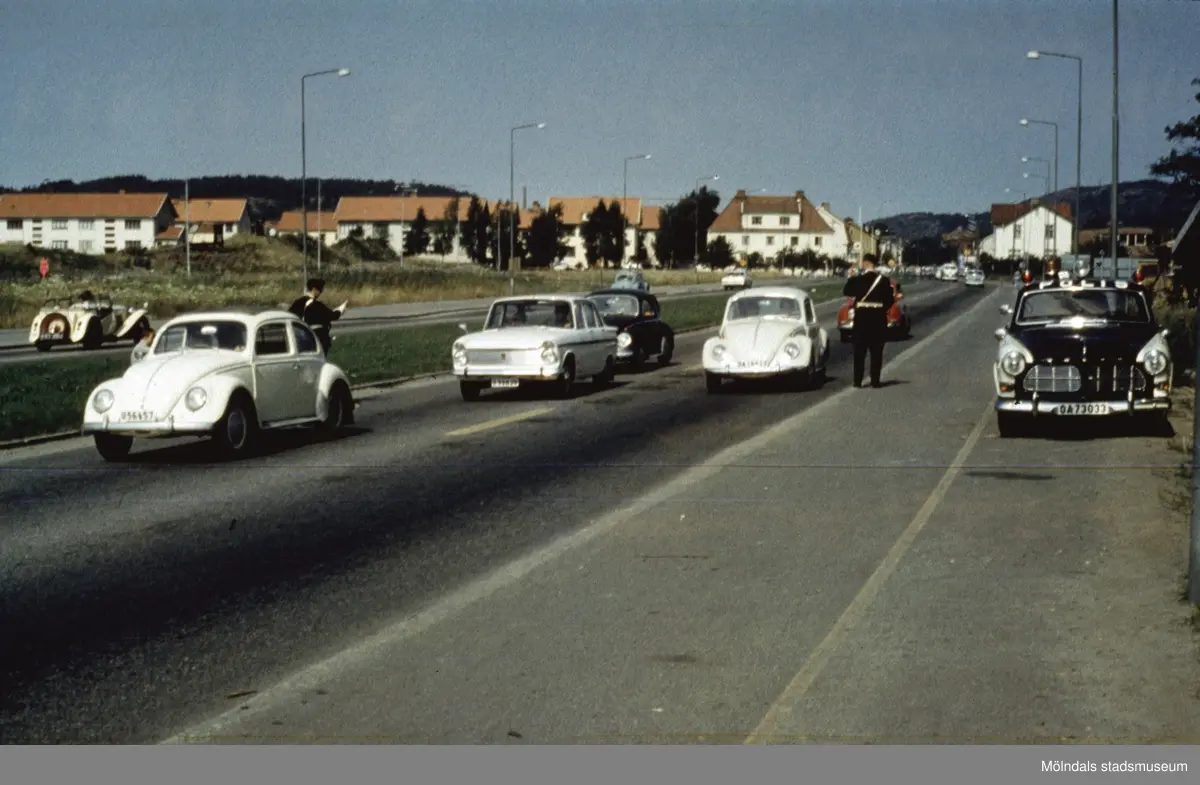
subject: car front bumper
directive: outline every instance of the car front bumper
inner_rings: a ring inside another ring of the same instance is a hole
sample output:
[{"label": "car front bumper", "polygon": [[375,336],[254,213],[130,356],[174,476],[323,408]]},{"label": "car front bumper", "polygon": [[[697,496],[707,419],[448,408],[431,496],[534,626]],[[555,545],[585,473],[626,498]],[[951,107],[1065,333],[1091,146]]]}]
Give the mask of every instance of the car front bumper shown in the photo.
[{"label": "car front bumper", "polygon": [[548,381],[558,378],[562,372],[561,366],[531,365],[481,365],[477,364],[453,369],[453,374],[462,381],[488,382],[493,379],[512,379],[528,381]]},{"label": "car front bumper", "polygon": [[761,378],[803,372],[806,366],[773,362],[762,364],[712,363],[704,365],[705,372],[725,377],[752,378]]},{"label": "car front bumper", "polygon": [[171,416],[161,420],[151,421],[123,421],[105,416],[100,419],[85,421],[81,429],[82,435],[103,434],[149,438],[156,438],[176,436],[205,435],[210,434],[217,423],[192,420],[180,421]]},{"label": "car front bumper", "polygon": [[1092,406],[1101,405],[1107,408],[1101,413],[1091,413],[1080,416],[1096,416],[1131,415],[1143,412],[1168,411],[1172,407],[1168,398],[1148,399],[1099,400],[1077,401],[1016,400],[1005,398],[997,398],[995,405],[995,411],[1028,414],[1032,416],[1046,415],[1051,416],[1059,416],[1059,406]]}]

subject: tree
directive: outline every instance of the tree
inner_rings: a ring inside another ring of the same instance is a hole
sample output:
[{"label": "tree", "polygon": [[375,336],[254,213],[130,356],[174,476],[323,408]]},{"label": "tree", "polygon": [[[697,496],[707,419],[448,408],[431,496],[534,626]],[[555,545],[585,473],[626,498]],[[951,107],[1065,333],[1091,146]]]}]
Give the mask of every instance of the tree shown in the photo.
[{"label": "tree", "polygon": [[491,233],[491,218],[489,208],[479,200],[477,196],[472,196],[468,209],[466,220],[460,224],[461,243],[467,256],[475,263],[481,265],[487,265],[492,238]]},{"label": "tree", "polygon": [[645,241],[646,234],[640,231],[636,232],[634,260],[641,264],[646,264],[649,259]]},{"label": "tree", "polygon": [[554,207],[537,215],[532,221],[527,234],[528,262],[530,267],[541,268],[548,267],[568,254],[570,247],[566,240],[567,229],[562,222],[562,205],[555,205]]},{"label": "tree", "polygon": [[[1200,113],[1189,119],[1165,128],[1166,137],[1169,142],[1181,144],[1182,150],[1172,149],[1168,155],[1161,158],[1150,167],[1151,174],[1172,181],[1173,190],[1192,199],[1200,195]],[[1192,80],[1191,85],[1200,86],[1200,78]],[[1200,104],[1200,93],[1196,93],[1195,100]]]},{"label": "tree", "polygon": [[580,230],[587,263],[589,267],[597,265],[602,259],[603,238],[607,233],[608,211],[602,199],[597,204],[588,214]]},{"label": "tree", "polygon": [[699,250],[702,256],[706,256],[706,232],[717,216],[716,209],[720,202],[720,194],[704,187],[685,196],[677,203],[665,206],[660,213],[660,228],[656,234],[655,241],[656,256],[663,264],[673,267],[684,261],[693,259],[697,251],[697,211],[700,225]]},{"label": "tree", "polygon": [[622,236],[625,232],[626,220],[620,204],[617,200],[613,200],[604,215],[602,224],[603,230],[600,240],[600,253],[602,261],[615,267],[619,267],[624,260],[622,256],[623,252]]},{"label": "tree", "polygon": [[453,251],[454,241],[458,235],[458,218],[460,203],[458,198],[454,198],[447,206],[443,214],[441,223],[436,228],[433,246],[433,251],[443,257]]},{"label": "tree", "polygon": [[409,231],[404,239],[404,249],[406,254],[413,256],[423,254],[429,247],[431,240],[428,228],[428,220],[423,207],[419,207],[414,222],[410,225]]},{"label": "tree", "polygon": [[[515,205],[505,205],[498,209],[491,225],[492,237],[491,243],[495,243],[499,237],[499,268],[506,271],[509,267],[510,253],[521,259],[525,254],[524,245],[519,224],[520,217]],[[515,238],[511,242],[510,250],[510,237],[515,232]],[[493,248],[493,260],[497,249]]]},{"label": "tree", "polygon": [[735,258],[733,249],[729,242],[722,236],[714,239],[708,246],[706,256],[715,268],[723,268],[735,263]]}]

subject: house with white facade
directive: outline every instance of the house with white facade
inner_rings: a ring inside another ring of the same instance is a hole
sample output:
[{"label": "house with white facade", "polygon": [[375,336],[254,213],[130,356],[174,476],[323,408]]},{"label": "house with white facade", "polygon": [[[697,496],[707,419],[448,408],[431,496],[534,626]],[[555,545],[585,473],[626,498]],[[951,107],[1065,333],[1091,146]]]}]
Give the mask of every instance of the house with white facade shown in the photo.
[{"label": "house with white facade", "polygon": [[739,190],[709,228],[707,238],[709,243],[722,236],[733,250],[735,257],[746,257],[756,252],[766,259],[773,259],[781,250],[789,249],[798,253],[809,250],[832,257],[845,255],[845,241],[814,204],[807,199],[803,191],[796,191],[793,196],[748,196],[744,190]]},{"label": "house with white facade", "polygon": [[222,199],[197,199],[193,198],[186,201],[182,199],[171,200],[177,215],[176,226],[183,227],[186,222],[191,224],[190,242],[202,244],[219,244],[235,234],[250,234],[252,229],[247,199],[226,198]]},{"label": "house with white facade", "polygon": [[16,243],[51,249],[70,250],[86,254],[98,254],[155,247],[158,236],[173,226],[176,215],[167,193],[128,193],[121,191],[117,193],[13,193],[0,195],[0,243]]},{"label": "house with white facade", "polygon": [[1074,225],[1069,204],[1064,201],[1050,206],[1035,199],[1027,203],[1007,204],[993,204],[991,212],[992,232],[978,243],[979,252],[1000,259],[1023,258],[1027,256],[1044,259],[1072,252],[1073,232]]},{"label": "house with white facade", "polygon": [[[310,211],[307,217],[307,226],[309,239],[318,242],[327,247],[339,241],[337,218],[335,212],[324,210],[320,212]],[[278,221],[269,223],[266,228],[269,236],[292,235],[299,236],[304,233],[304,214],[302,210],[284,212]]]},{"label": "house with white facade", "polygon": [[570,248],[567,260],[587,261],[583,240],[582,229],[590,214],[601,201],[607,209],[614,202],[621,206],[627,221],[623,262],[630,262],[636,258],[638,236],[642,234],[649,262],[653,260],[653,233],[658,230],[660,213],[659,208],[644,208],[641,198],[633,197],[626,198],[620,197],[589,196],[585,197],[550,197],[547,209],[561,208],[561,222],[568,230],[566,241]]},{"label": "house with white facade", "polygon": [[[432,240],[441,225],[445,224],[447,211],[455,197],[411,196],[367,196],[341,197],[334,212],[338,240],[345,239],[360,229],[363,237],[384,239],[393,250],[400,254],[404,241],[419,210],[423,210],[428,223],[428,231],[431,237],[431,247],[423,256],[441,259],[441,255],[432,252]],[[466,263],[470,261],[462,246],[459,232],[455,231],[452,250],[444,258],[449,261]],[[457,216],[450,217],[459,224],[467,219],[471,196],[458,197]],[[494,213],[500,203],[485,203]],[[526,228],[529,217],[522,215],[522,228]],[[309,221],[313,221],[313,213],[309,212]]]}]

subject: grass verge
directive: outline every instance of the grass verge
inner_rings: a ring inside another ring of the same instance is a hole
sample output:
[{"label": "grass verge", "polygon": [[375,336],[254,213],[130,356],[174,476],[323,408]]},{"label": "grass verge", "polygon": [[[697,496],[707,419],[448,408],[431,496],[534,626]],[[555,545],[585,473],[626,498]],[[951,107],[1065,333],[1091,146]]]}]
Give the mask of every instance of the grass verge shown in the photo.
[{"label": "grass verge", "polygon": [[[79,426],[81,414],[92,389],[102,381],[121,375],[128,366],[128,357],[124,354],[0,365],[0,442],[72,430]],[[331,359],[349,374],[355,385],[450,370],[450,346],[461,333],[453,323],[358,332],[339,336],[334,344]],[[676,332],[714,326],[720,323],[728,296],[723,293],[670,300],[663,304],[663,316]],[[820,285],[809,290],[819,303],[838,295],[841,285]],[[478,319],[466,322],[471,329],[479,328],[482,322]]]}]

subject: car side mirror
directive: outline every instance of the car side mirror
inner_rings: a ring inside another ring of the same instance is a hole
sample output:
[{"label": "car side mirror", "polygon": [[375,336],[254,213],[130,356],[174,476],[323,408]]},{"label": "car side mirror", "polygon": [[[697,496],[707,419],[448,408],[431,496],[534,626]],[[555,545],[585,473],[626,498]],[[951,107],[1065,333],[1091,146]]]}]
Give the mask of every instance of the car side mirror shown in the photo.
[{"label": "car side mirror", "polygon": [[457,326],[460,331],[464,334],[469,332],[467,325],[464,323],[459,323]]},{"label": "car side mirror", "polygon": [[998,328],[994,333],[995,338],[999,341],[1003,339],[1007,335],[1007,331],[1003,328]]},{"label": "car side mirror", "polygon": [[1012,306],[1008,304],[1002,304],[999,309],[1001,313],[1008,315],[1012,315]]}]

